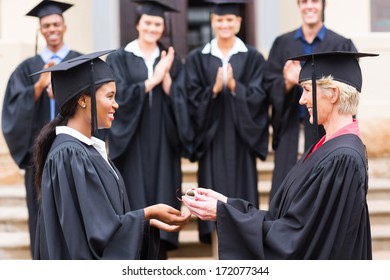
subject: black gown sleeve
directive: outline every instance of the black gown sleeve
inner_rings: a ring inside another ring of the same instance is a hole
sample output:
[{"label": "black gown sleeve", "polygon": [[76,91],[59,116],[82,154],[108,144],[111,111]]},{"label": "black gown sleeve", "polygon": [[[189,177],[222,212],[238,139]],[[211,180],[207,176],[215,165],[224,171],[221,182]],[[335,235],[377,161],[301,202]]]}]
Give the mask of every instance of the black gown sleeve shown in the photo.
[{"label": "black gown sleeve", "polygon": [[[265,160],[268,149],[268,100],[265,92],[262,87],[262,83],[264,72],[265,61],[262,55],[255,50],[250,49],[248,53],[245,66],[238,65],[236,70],[233,69],[236,81],[236,89],[234,94],[230,96],[231,105],[237,131],[241,138],[254,152],[260,159]],[[231,60],[233,67],[238,63],[239,56],[235,57],[233,56]],[[241,78],[239,74],[242,70],[245,74],[245,78]]]},{"label": "black gown sleeve", "polygon": [[184,85],[185,74],[182,66],[177,57],[175,63],[171,72],[172,82],[171,90],[169,96],[164,95],[169,109],[165,113],[166,119],[167,135],[172,146],[176,147],[176,148],[182,156],[191,159],[193,152],[193,145],[194,133],[190,119],[188,104],[187,92]]},{"label": "black gown sleeve", "polygon": [[[111,68],[116,78],[116,84],[117,92],[116,101],[119,105],[119,109],[115,112],[115,121],[111,127],[109,136],[110,138],[110,158],[115,159],[121,155],[136,132],[141,117],[144,100],[146,96],[145,91],[145,86],[144,82],[147,76],[147,70],[142,58],[134,59],[130,58],[131,54],[127,54],[122,48],[116,52],[109,55],[106,61]],[[138,82],[132,82],[134,78]],[[138,79],[133,77],[138,75]],[[129,77],[132,75],[133,79]]]},{"label": "black gown sleeve", "polygon": [[[27,163],[29,165],[29,153],[32,145],[32,141],[35,126],[34,113],[35,109],[34,90],[35,77],[29,77],[33,70],[28,65],[33,61],[30,59],[19,65],[12,74],[8,82],[3,102],[2,115],[2,130],[11,154],[13,158],[20,168],[25,168]],[[43,61],[39,64],[43,67]],[[36,71],[40,70],[39,66]]]}]

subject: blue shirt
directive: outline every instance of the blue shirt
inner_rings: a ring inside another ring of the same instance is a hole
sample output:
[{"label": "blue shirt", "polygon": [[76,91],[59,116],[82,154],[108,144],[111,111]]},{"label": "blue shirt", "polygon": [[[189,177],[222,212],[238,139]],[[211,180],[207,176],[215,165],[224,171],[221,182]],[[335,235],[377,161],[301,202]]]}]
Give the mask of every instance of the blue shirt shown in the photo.
[{"label": "blue shirt", "polygon": [[[52,61],[56,64],[60,63],[67,56],[70,51],[70,48],[66,45],[64,44],[61,49],[54,53],[50,50],[47,47],[43,49],[40,55],[45,64],[46,64],[50,61]],[[55,116],[55,101],[54,99],[50,99],[50,119],[53,120]]]}]

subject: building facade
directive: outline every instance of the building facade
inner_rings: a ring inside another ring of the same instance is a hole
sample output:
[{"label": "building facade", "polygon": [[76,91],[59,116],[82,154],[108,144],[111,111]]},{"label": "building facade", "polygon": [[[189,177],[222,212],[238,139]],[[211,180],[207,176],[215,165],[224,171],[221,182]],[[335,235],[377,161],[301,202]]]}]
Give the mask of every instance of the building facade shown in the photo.
[{"label": "building facade", "polygon": [[[379,53],[379,58],[361,60],[364,79],[361,101],[358,114],[363,134],[370,154],[376,156],[390,155],[390,148],[386,144],[390,139],[390,133],[387,128],[390,118],[390,80],[387,76],[387,67],[390,63],[390,4],[384,0],[327,0],[325,25],[329,28],[353,40],[359,51]],[[66,0],[75,5],[63,14],[67,25],[65,41],[71,48],[84,53],[107,49],[114,49],[123,46],[137,35],[134,26],[135,16],[135,4],[128,0]],[[36,18],[24,16],[25,14],[42,0],[0,0],[0,103],[1,107],[7,81],[11,73],[22,60],[34,54],[35,37],[39,26]],[[240,34],[244,40],[258,48],[266,57],[276,36],[298,27],[301,21],[296,0],[251,0],[243,12],[245,17]],[[183,59],[189,50],[208,41],[210,37],[209,12],[202,0],[165,0],[183,12],[172,16],[171,26],[176,51]],[[40,36],[38,52],[45,44]],[[6,152],[6,148],[1,146],[0,151]],[[168,42],[168,34],[163,39]],[[0,141],[3,146],[4,141]]]}]

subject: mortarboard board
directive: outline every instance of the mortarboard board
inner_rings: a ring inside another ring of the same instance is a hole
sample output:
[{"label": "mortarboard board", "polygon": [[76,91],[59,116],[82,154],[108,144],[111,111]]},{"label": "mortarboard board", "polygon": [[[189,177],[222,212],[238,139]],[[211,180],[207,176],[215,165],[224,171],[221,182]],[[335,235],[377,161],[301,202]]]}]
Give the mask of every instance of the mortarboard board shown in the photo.
[{"label": "mortarboard board", "polygon": [[106,50],[92,53],[80,56],[66,61],[35,73],[31,74],[32,75],[40,74],[46,72],[51,72],[51,80],[54,97],[57,104],[60,108],[70,100],[85,90],[90,88],[91,100],[91,109],[92,135],[96,135],[97,133],[96,105],[95,90],[96,86],[106,82],[115,81],[115,77],[110,68],[102,59],[98,58],[115,50]]},{"label": "mortarboard board", "polygon": [[159,16],[164,18],[165,12],[178,12],[180,11],[174,8],[169,5],[157,0],[131,0],[134,2],[139,4],[140,5],[137,11],[140,14],[144,14],[154,16]]},{"label": "mortarboard board", "polygon": [[58,14],[60,15],[68,9],[74,5],[70,4],[56,1],[44,0],[37,5],[29,12],[25,15],[41,18],[52,14]]},{"label": "mortarboard board", "polygon": [[325,77],[332,76],[334,80],[345,83],[354,87],[360,92],[362,87],[362,78],[361,67],[360,69],[358,58],[370,56],[378,56],[378,54],[353,52],[337,51],[329,52],[316,53],[288,58],[288,60],[296,60],[304,62],[301,69],[299,77],[299,83],[309,80],[312,80],[313,109],[314,140],[317,141],[318,135],[317,105],[316,100],[316,80]]},{"label": "mortarboard board", "polygon": [[211,4],[212,4],[212,13],[219,15],[233,14],[239,16],[240,14],[240,4],[246,4],[248,0],[204,0],[207,2]]}]

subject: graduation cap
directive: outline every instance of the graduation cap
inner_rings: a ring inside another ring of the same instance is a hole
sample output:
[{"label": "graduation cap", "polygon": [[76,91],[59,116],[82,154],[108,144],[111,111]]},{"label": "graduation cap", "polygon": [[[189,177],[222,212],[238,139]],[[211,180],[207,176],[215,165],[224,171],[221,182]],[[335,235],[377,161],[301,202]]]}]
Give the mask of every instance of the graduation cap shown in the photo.
[{"label": "graduation cap", "polygon": [[140,4],[139,8],[138,8],[137,12],[142,15],[143,14],[154,16],[164,17],[165,16],[165,12],[178,12],[180,11],[176,9],[167,4],[157,0],[131,0],[134,2]]},{"label": "graduation cap", "polygon": [[242,4],[246,4],[248,0],[204,0],[207,2],[211,4],[212,4],[212,13],[219,15],[233,14],[239,16],[240,14],[240,5]]},{"label": "graduation cap", "polygon": [[54,97],[59,108],[61,108],[70,100],[85,90],[89,89],[91,96],[91,123],[92,135],[97,136],[96,101],[95,95],[96,91],[96,86],[111,81],[115,81],[115,77],[110,68],[102,59],[98,58],[115,50],[105,50],[84,55],[74,58],[35,73],[31,74],[32,75],[40,74],[46,72],[51,72],[51,81]]},{"label": "graduation cap", "polygon": [[30,16],[41,18],[52,14],[58,14],[60,15],[74,5],[70,4],[56,1],[43,0],[30,11],[25,15]]},{"label": "graduation cap", "polygon": [[325,77],[332,76],[334,80],[345,83],[354,87],[360,92],[362,87],[362,74],[358,59],[361,57],[378,56],[378,54],[353,52],[337,51],[329,52],[316,53],[288,58],[288,60],[294,60],[303,61],[304,63],[301,69],[299,77],[299,83],[304,81],[311,80],[312,82],[313,108],[314,141],[318,141],[318,127],[317,110],[316,87],[316,80]]},{"label": "graduation cap", "polygon": [[[180,11],[161,1],[155,0],[131,0],[134,2],[138,4],[139,4],[139,8],[137,10],[138,14],[142,15],[144,14],[153,16],[157,16],[161,17],[165,19],[165,13],[168,12],[180,12]],[[171,18],[169,17],[168,23],[170,43],[173,47],[172,23]]]}]

